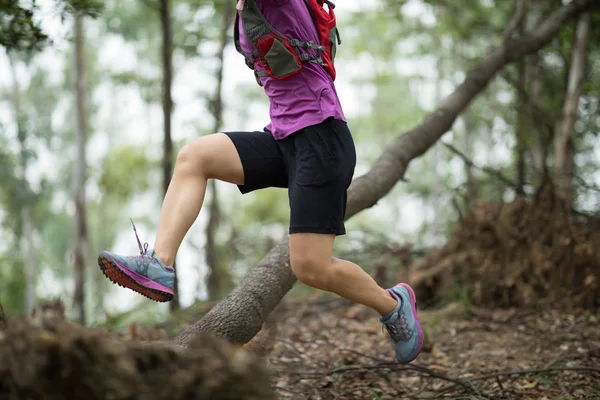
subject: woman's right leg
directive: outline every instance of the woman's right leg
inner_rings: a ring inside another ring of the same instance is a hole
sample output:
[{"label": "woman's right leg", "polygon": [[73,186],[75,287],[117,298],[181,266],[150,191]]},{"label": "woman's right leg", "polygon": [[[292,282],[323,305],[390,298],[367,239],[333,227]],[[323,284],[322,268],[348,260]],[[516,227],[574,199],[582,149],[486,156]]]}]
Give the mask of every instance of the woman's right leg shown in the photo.
[{"label": "woman's right leg", "polygon": [[243,185],[245,179],[241,161],[235,146],[229,137],[221,132],[196,139],[182,148],[177,157],[174,173],[162,206],[156,240],[154,249],[144,248],[138,238],[141,254],[134,256],[125,256],[106,251],[101,252],[98,259],[99,266],[103,272],[112,282],[128,288],[159,302],[171,301],[175,294],[175,272],[172,266],[176,254],[187,232],[199,214],[205,194],[207,179],[214,178]]},{"label": "woman's right leg", "polygon": [[154,249],[144,248],[139,240],[140,254],[133,256],[125,256],[106,251],[102,251],[97,261],[103,273],[113,282],[138,292],[156,301],[170,301],[174,295],[175,272],[172,266],[176,254],[187,232],[198,216],[203,202],[208,178],[217,179],[239,185],[240,192],[244,193],[268,187],[287,187],[288,182],[285,164],[279,146],[270,133],[258,132],[232,132],[215,134],[199,138],[186,145],[178,154],[173,176],[162,206]]},{"label": "woman's right leg", "polygon": [[156,256],[167,266],[172,265],[178,250],[186,234],[198,216],[203,203],[208,179],[215,179],[240,185],[244,184],[244,172],[238,152],[232,141],[226,134],[218,133],[201,137],[185,145],[178,153],[172,178],[162,205],[154,248]]}]

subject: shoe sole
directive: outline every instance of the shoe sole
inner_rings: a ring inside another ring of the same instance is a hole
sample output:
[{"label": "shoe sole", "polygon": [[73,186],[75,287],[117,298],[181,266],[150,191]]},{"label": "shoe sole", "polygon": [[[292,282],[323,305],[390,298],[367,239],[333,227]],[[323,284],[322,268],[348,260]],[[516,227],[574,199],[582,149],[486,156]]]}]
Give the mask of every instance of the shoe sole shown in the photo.
[{"label": "shoe sole", "polygon": [[418,317],[417,310],[416,296],[411,286],[404,283],[400,283],[396,286],[403,286],[408,290],[411,302],[412,311],[415,319],[415,323],[416,323],[419,336],[418,348],[413,358],[406,362],[405,363],[407,364],[413,361],[420,354],[423,344],[423,331]]},{"label": "shoe sole", "polygon": [[123,271],[119,265],[109,258],[101,256],[98,259],[98,265],[105,276],[112,282],[122,287],[130,289],[156,302],[167,302],[173,299],[174,293],[146,287],[142,285]]}]

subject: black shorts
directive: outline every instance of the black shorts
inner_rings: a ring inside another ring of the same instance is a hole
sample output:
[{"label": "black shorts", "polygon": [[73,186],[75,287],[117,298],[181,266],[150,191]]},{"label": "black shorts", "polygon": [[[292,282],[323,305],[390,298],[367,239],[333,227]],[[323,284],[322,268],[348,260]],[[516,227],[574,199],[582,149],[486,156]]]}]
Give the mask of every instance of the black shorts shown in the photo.
[{"label": "black shorts", "polygon": [[346,123],[342,121],[330,118],[319,124],[304,128],[281,140],[275,140],[269,131],[241,132],[225,132],[232,140],[238,152],[244,169],[245,181],[239,188],[242,194],[269,187],[288,188],[290,211],[290,224],[289,233],[315,233],[345,235],[344,217],[346,212],[347,190],[353,177],[356,161],[356,155],[353,139]]}]

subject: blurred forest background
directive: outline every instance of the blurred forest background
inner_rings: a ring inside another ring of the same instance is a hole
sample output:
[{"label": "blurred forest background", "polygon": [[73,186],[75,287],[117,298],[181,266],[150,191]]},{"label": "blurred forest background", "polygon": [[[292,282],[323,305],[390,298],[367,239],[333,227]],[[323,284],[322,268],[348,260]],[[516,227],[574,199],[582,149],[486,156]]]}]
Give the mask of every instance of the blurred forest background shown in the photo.
[{"label": "blurred forest background", "polygon": [[[152,241],[162,197],[178,148],[191,138],[221,130],[260,130],[268,121],[268,102],[231,45],[232,6],[219,1],[188,0],[150,3],[139,0],[57,3],[49,1],[23,2],[24,9],[35,11],[13,22],[3,21],[3,49],[0,61],[1,202],[0,295],[7,313],[29,313],[40,299],[60,296],[77,319],[93,325],[120,311],[137,310],[133,318],[163,319],[167,310],[112,287],[95,266],[95,257],[103,248],[134,254],[137,250],[129,218],[136,220],[143,240]],[[382,255],[402,247],[417,256],[445,243],[449,234],[477,202],[511,201],[517,196],[530,197],[549,172],[565,172],[565,189],[572,208],[581,214],[597,214],[600,205],[599,80],[597,75],[600,32],[587,14],[588,24],[577,48],[576,21],[571,22],[548,47],[505,69],[478,97],[447,134],[429,152],[414,162],[402,183],[374,207],[349,220],[349,234],[338,241],[338,252],[353,258],[371,272]],[[359,161],[356,176],[364,173],[395,136],[415,125],[464,78],[465,71],[477,65],[490,47],[499,44],[515,6],[513,2],[469,1],[466,7],[448,1],[347,1],[336,10],[344,40],[336,63],[340,72],[337,84],[357,144]],[[286,233],[288,218],[286,191],[274,189],[241,197],[233,186],[219,183],[210,187],[206,205],[177,259],[181,296],[171,309],[201,300],[221,298]],[[527,9],[517,28],[529,31],[553,7],[524,2]],[[81,14],[68,13],[73,6],[84,7]],[[399,261],[390,266],[397,274],[403,263]],[[566,91],[570,79],[577,93]],[[558,122],[567,117],[564,129]]]},{"label": "blurred forest background", "polygon": [[[95,263],[101,249],[134,254],[138,250],[129,219],[133,219],[143,241],[153,242],[159,209],[178,149],[189,139],[216,131],[261,129],[268,121],[268,101],[231,43],[234,1],[212,0],[25,0],[0,2],[0,303],[8,315],[28,314],[43,301],[61,298],[69,318],[87,325],[121,327],[133,322],[152,324],[163,322],[177,309],[222,299],[288,231],[288,203],[286,190],[270,189],[242,197],[232,185],[211,183],[205,206],[177,258],[179,296],[168,305],[153,303],[108,283]],[[566,301],[592,309],[598,307],[600,179],[600,14],[589,10],[566,22],[547,46],[501,69],[435,145],[411,163],[403,179],[380,202],[347,221],[348,234],[336,242],[336,254],[353,259],[385,285],[403,278],[416,285],[421,305],[436,308],[456,302],[487,308],[533,306],[544,299]],[[336,57],[338,91],[356,142],[358,155],[357,176],[363,175],[398,135],[416,126],[495,49],[532,31],[562,5],[560,1],[438,0],[339,0],[336,12],[343,42]],[[291,297],[311,295],[307,287],[295,284]]]}]

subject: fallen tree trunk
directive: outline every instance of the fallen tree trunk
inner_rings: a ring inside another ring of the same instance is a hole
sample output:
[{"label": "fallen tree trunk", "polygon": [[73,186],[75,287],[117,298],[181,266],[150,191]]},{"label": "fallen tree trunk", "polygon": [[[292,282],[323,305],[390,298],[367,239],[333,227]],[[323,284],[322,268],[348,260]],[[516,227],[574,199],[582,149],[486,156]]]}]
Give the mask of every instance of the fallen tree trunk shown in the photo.
[{"label": "fallen tree trunk", "polygon": [[[549,16],[534,32],[517,39],[507,39],[475,68],[469,71],[464,81],[418,126],[393,140],[366,174],[354,180],[348,192],[347,219],[361,211],[374,205],[391,190],[403,176],[410,162],[423,154],[450,129],[458,116],[504,66],[537,51],[552,41],[566,21],[597,5],[594,0],[581,0],[562,7]],[[290,269],[288,242],[286,237],[273,248],[261,262],[249,272],[242,282],[221,302],[202,318],[175,337],[174,343],[187,347],[199,332],[209,331],[234,343],[247,343],[259,332],[265,319],[297,281]]]}]

